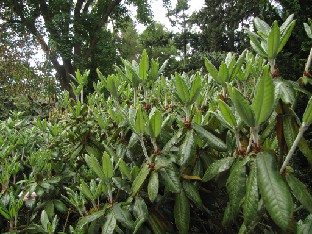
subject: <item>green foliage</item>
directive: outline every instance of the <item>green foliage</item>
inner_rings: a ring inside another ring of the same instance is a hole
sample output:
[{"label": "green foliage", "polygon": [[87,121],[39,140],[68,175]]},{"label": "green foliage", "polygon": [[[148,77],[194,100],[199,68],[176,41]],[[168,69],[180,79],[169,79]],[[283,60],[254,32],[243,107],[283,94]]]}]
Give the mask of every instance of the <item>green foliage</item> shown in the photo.
[{"label": "green foliage", "polygon": [[271,114],[273,110],[274,104],[274,85],[272,80],[269,74],[268,67],[269,66],[265,66],[264,69],[262,76],[259,81],[256,88],[255,92],[255,96],[252,104],[252,108],[255,114],[255,121],[258,126],[264,122]]},{"label": "green foliage", "polygon": [[279,52],[280,53],[287,42],[295,25],[296,21],[292,19],[294,16],[292,13],[283,23],[280,28],[276,20],[271,27],[265,22],[259,18],[255,18],[254,23],[257,30],[257,34],[247,30],[250,39],[251,45],[256,52],[257,53],[265,58],[269,61],[271,68],[271,72],[274,68],[275,64],[275,60]]},{"label": "green foliage", "polygon": [[183,190],[181,190],[181,192],[176,194],[175,202],[174,207],[174,214],[175,222],[179,231],[179,233],[186,234],[184,233],[188,233],[190,221],[190,205],[188,199]]},{"label": "green foliage", "polygon": [[236,161],[232,167],[226,184],[227,191],[229,195],[229,202],[225,210],[224,216],[222,221],[224,225],[227,225],[235,220],[239,212],[240,206],[243,198],[244,198],[246,191],[246,169],[245,165],[248,161],[249,159],[248,158],[241,161]]},{"label": "green foliage", "polygon": [[270,215],[277,225],[281,226],[281,229],[285,230],[289,227],[293,214],[293,207],[294,207],[291,195],[289,191],[286,183],[278,172],[277,168],[272,155],[268,153],[259,153],[257,159],[257,165],[258,171],[257,175],[258,179],[259,189],[265,206]]},{"label": "green foliage", "polygon": [[251,171],[249,175],[246,187],[246,194],[244,200],[243,208],[244,216],[244,224],[248,227],[254,222],[257,216],[258,208],[258,203],[259,197],[258,192],[257,171],[257,163],[256,165],[255,161],[251,167]]},{"label": "green foliage", "polygon": [[[194,74],[176,73],[168,78],[164,76],[164,65],[157,60],[151,59],[146,49],[136,63],[123,60],[123,65],[117,67],[117,73],[106,77],[98,70],[99,81],[94,86],[95,91],[82,101],[81,94],[89,73],[76,73],[77,84],[73,86],[81,98],[71,99],[68,92],[59,96],[59,103],[48,118],[26,119],[22,114],[13,112],[9,118],[0,122],[0,175],[1,191],[0,196],[1,232],[86,233],[179,233],[207,232],[220,233],[226,232],[243,233],[263,232],[263,225],[277,233],[296,230],[304,232],[310,228],[311,196],[307,181],[296,179],[301,173],[295,164],[287,164],[286,169],[279,170],[287,150],[292,154],[293,145],[297,142],[306,156],[309,155],[309,135],[302,137],[310,121],[311,100],[306,107],[301,126],[295,107],[297,91],[303,91],[304,95],[310,95],[306,90],[295,83],[272,77],[265,61],[249,52],[243,52],[236,61],[234,53],[228,54],[217,70],[207,58],[206,64],[208,76],[197,70]],[[277,30],[281,34],[292,22],[291,18],[279,28],[275,22],[272,28],[256,18],[256,23],[261,35],[271,36],[270,43],[275,45]],[[276,56],[276,46],[269,48],[272,56]]]},{"label": "green foliage", "polygon": [[311,213],[312,209],[311,203],[312,201],[312,197],[308,190],[307,190],[306,186],[295,177],[292,175],[290,174],[286,176],[286,179],[294,195],[307,210]]},{"label": "green foliage", "polygon": [[234,105],[235,109],[237,112],[239,116],[248,126],[253,127],[255,126],[255,116],[254,111],[253,111],[245,97],[235,88],[234,88],[230,91],[230,95]]}]

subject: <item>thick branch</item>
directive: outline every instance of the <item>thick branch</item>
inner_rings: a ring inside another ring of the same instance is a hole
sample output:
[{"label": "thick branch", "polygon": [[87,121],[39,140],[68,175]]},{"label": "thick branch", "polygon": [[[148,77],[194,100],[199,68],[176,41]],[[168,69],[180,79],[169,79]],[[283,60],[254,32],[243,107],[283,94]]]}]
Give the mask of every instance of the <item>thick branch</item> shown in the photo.
[{"label": "thick branch", "polygon": [[75,20],[78,20],[80,17],[80,12],[82,8],[82,6],[85,0],[78,0],[75,7],[74,12],[74,16]]},{"label": "thick branch", "polygon": [[[76,36],[80,34],[79,29],[77,26],[81,24],[81,13],[82,6],[85,1],[86,0],[78,0],[75,7],[74,12],[74,35]],[[79,43],[74,43],[74,56],[79,57],[81,57],[81,44]]]},{"label": "thick branch", "polygon": [[88,11],[89,6],[92,4],[93,0],[88,0],[85,5],[83,9],[83,13],[86,14]]},{"label": "thick branch", "polygon": [[52,23],[51,25],[52,19],[50,12],[45,0],[40,0],[40,4],[41,12],[43,19],[44,19],[46,28],[50,35],[58,39],[56,40],[60,40],[60,34],[57,29],[56,30]]},{"label": "thick branch", "polygon": [[[108,18],[114,10],[121,2],[123,0],[115,0],[111,2],[111,3],[102,14],[101,16],[101,20],[100,21],[95,29],[95,32],[97,32],[99,32],[104,24],[107,23],[108,19]],[[92,39],[91,37],[90,45],[84,57],[84,59],[87,59],[91,55],[97,44],[99,40],[99,35],[96,33],[94,35]]]}]

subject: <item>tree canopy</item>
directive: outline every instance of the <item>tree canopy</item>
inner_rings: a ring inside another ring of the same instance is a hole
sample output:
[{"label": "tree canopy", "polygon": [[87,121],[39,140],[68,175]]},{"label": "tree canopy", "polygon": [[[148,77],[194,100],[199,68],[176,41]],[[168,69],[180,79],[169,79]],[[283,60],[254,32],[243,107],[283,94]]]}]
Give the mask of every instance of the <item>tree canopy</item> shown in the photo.
[{"label": "tree canopy", "polygon": [[[91,63],[93,70],[100,65],[99,54],[103,55],[103,51],[107,54],[113,54],[113,48],[107,48],[111,39],[111,35],[107,31],[108,24],[111,22],[118,25],[129,20],[127,5],[132,4],[137,7],[137,17],[139,21],[147,23],[151,18],[151,12],[150,7],[147,1],[135,0],[129,0],[125,1],[119,0],[79,0],[75,1],[51,0],[47,1],[43,0],[28,0],[24,1],[6,0],[2,0],[0,8],[1,16],[1,27],[7,26],[19,32],[26,32],[34,38],[38,42],[56,71],[57,73],[57,79],[63,89],[70,90],[71,75],[78,68],[89,68]],[[163,3],[168,3],[168,0],[164,0]]]}]

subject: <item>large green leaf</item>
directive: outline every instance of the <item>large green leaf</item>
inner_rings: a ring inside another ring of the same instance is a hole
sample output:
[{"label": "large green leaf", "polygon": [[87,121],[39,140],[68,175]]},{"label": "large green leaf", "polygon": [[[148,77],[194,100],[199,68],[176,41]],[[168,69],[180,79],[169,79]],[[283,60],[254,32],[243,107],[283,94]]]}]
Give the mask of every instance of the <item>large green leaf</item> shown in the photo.
[{"label": "large green leaf", "polygon": [[128,180],[131,180],[131,173],[129,168],[125,162],[123,161],[125,160],[120,159],[119,164],[119,166],[118,164],[120,170],[124,176],[126,176]]},{"label": "large green leaf", "polygon": [[122,207],[120,203],[118,203],[113,205],[113,210],[114,216],[116,219],[118,221],[124,226],[129,229],[132,230],[134,229],[134,223],[132,219],[131,213],[130,212],[128,208]]},{"label": "large green leaf", "polygon": [[85,147],[85,148],[88,154],[92,156],[92,155],[96,157],[96,158],[100,158],[102,156],[99,150],[94,146],[93,147],[88,145]]},{"label": "large green leaf", "polygon": [[136,113],[135,124],[135,130],[137,134],[140,134],[144,132],[145,127],[145,123],[142,109],[141,105],[139,105]]},{"label": "large green leaf", "polygon": [[[288,149],[290,149],[297,136],[299,128],[295,120],[292,116],[288,115],[290,116],[284,116],[283,119],[283,132],[286,143],[288,147]],[[309,143],[303,136],[300,140],[299,144],[298,146],[303,155],[305,156],[310,163],[312,163],[312,150],[310,146],[309,147]]]},{"label": "large green leaf", "polygon": [[219,74],[218,72],[219,79],[222,85],[223,84],[224,84],[229,81],[229,72],[227,67],[224,61],[222,61],[220,66],[219,69]]},{"label": "large green leaf", "polygon": [[250,43],[252,47],[255,51],[256,53],[265,58],[267,57],[267,52],[263,49],[261,44],[259,40],[260,40],[260,37],[256,34],[248,30],[247,29],[248,36],[249,34]]},{"label": "large green leaf", "polygon": [[312,96],[309,101],[307,106],[303,115],[302,122],[303,122],[307,125],[310,125],[312,122]]},{"label": "large green leaf", "polygon": [[292,116],[288,115],[283,117],[283,132],[284,138],[286,142],[288,149],[290,149],[298,133],[298,129],[297,124]]},{"label": "large green leaf", "polygon": [[0,202],[0,213],[5,219],[10,220],[10,216],[9,212],[5,206]]},{"label": "large green leaf", "polygon": [[162,116],[160,111],[155,108],[151,111],[151,112],[149,120],[149,131],[150,135],[152,138],[156,138],[160,133],[162,121]]},{"label": "large green leaf", "polygon": [[123,60],[124,66],[125,64],[125,69],[133,88],[137,88],[139,85],[141,81],[141,80],[139,76],[136,68],[129,62],[125,60]]},{"label": "large green leaf", "polygon": [[149,181],[148,186],[148,192],[149,200],[150,198],[151,202],[155,202],[154,201],[156,198],[158,194],[159,184],[158,172],[156,171],[152,171]]},{"label": "large green leaf", "polygon": [[308,25],[310,24],[304,23],[304,28],[309,38],[312,39],[312,27],[310,26]]},{"label": "large green leaf", "polygon": [[149,75],[149,77],[150,75],[149,80],[154,80],[158,78],[159,74],[159,64],[157,60],[151,59],[151,67]]},{"label": "large green leaf", "polygon": [[133,233],[137,233],[142,225],[144,223],[148,216],[148,211],[147,206],[145,202],[141,197],[137,196],[136,196],[134,205],[133,209],[133,213],[136,219],[135,224],[135,228]]},{"label": "large green leaf", "polygon": [[235,117],[232,111],[228,105],[224,102],[222,100],[218,99],[217,101],[219,105],[221,113],[223,117],[232,127],[236,127],[237,126],[237,122]]},{"label": "large green leaf", "polygon": [[248,50],[244,50],[240,55],[237,61],[236,62],[232,72],[230,73],[231,79],[232,81],[235,77],[236,78],[237,75],[239,71],[240,71],[243,64],[244,63],[247,51]]},{"label": "large green leaf", "polygon": [[180,154],[179,165],[182,167],[186,167],[189,162],[195,155],[193,151],[194,147],[194,141],[193,130],[191,130],[187,132],[183,143],[180,148]]},{"label": "large green leaf", "polygon": [[178,229],[180,234],[185,234],[189,233],[190,215],[190,206],[189,201],[184,192],[184,190],[181,190],[180,193],[176,194],[176,197],[174,207],[174,213],[175,223]]},{"label": "large green leaf", "polygon": [[167,189],[173,193],[179,193],[181,190],[181,184],[177,169],[175,165],[173,164],[169,164],[167,167],[160,170],[162,178],[164,179],[164,183],[166,188]]},{"label": "large green leaf", "polygon": [[312,233],[312,214],[310,214],[305,220],[303,224],[301,220],[298,222],[297,229],[297,234],[307,234]]},{"label": "large green leaf", "polygon": [[248,180],[246,190],[246,195],[244,200],[243,209],[244,219],[244,223],[247,227],[252,224],[257,216],[258,204],[258,200],[259,198],[258,193],[257,174],[257,170],[256,163],[252,163],[251,169]]},{"label": "large green leaf", "polygon": [[92,155],[93,156],[86,155],[85,158],[85,160],[87,164],[97,175],[98,177],[99,175],[100,179],[104,180],[106,177],[97,159]]},{"label": "large green leaf", "polygon": [[206,171],[202,179],[203,182],[206,182],[212,179],[216,176],[222,172],[223,172],[229,169],[231,166],[234,160],[234,157],[228,157],[216,161],[209,166]]},{"label": "large green leaf", "polygon": [[176,92],[180,100],[184,105],[188,103],[190,100],[190,96],[188,88],[185,82],[182,77],[177,74],[176,75],[175,86]]},{"label": "large green leaf", "polygon": [[280,43],[280,29],[279,29],[277,21],[274,21],[273,25],[268,37],[268,57],[269,59],[273,59],[276,58],[279,49]]},{"label": "large green leaf", "polygon": [[271,77],[269,73],[269,69],[268,65],[263,68],[264,69],[263,73],[258,83],[256,88],[254,100],[252,106],[252,110],[253,108],[256,123],[258,126],[266,120],[271,114],[273,110],[274,104],[274,84]]},{"label": "large green leaf", "polygon": [[257,17],[254,20],[254,22],[256,29],[264,35],[268,36],[270,31],[270,26],[264,21]]},{"label": "large green leaf", "polygon": [[44,230],[48,230],[48,226],[50,225],[49,218],[46,211],[44,209],[41,213],[40,221]]},{"label": "large green leaf", "polygon": [[86,197],[87,198],[90,200],[93,200],[93,196],[90,190],[88,185],[86,184],[84,180],[81,180],[80,185],[81,190],[82,192]]},{"label": "large green leaf", "polygon": [[223,222],[224,225],[227,225],[233,222],[237,216],[238,215],[241,203],[245,195],[246,191],[246,166],[245,166],[249,159],[250,158],[245,158],[245,159],[238,161],[237,161],[232,165],[229,178],[228,179],[226,184],[227,190],[229,197],[229,201],[224,215]]},{"label": "large green leaf", "polygon": [[303,183],[291,174],[286,175],[286,179],[290,188],[291,188],[292,192],[296,198],[311,214],[312,212],[312,197],[307,188]]},{"label": "large green leaf", "polygon": [[205,65],[208,71],[214,80],[215,79],[219,84],[220,82],[218,75],[218,71],[214,65],[206,58],[205,59]]},{"label": "large green leaf", "polygon": [[275,88],[275,97],[276,101],[281,98],[283,102],[289,104],[293,105],[295,103],[296,99],[296,94],[294,89],[291,84],[292,83],[287,82],[287,80],[284,80],[279,78],[275,78],[274,80]]},{"label": "large green leaf", "polygon": [[232,80],[233,76],[231,75],[233,75],[233,71],[235,67],[236,62],[235,58],[235,54],[234,56],[230,51],[227,55],[226,59],[225,60],[226,65],[227,65],[229,77],[230,79],[228,80]]},{"label": "large green leaf", "polygon": [[106,205],[105,208],[101,210],[93,212],[93,213],[87,216],[85,216],[80,219],[79,220],[77,224],[77,226],[79,229],[83,229],[81,228],[86,224],[91,222],[101,217],[105,214],[106,210]]},{"label": "large green leaf", "polygon": [[114,216],[114,214],[115,213],[111,212],[106,216],[105,224],[104,222],[102,229],[102,234],[113,234],[114,232],[114,230],[116,226],[116,220]]},{"label": "large green leaf", "polygon": [[203,203],[198,190],[193,183],[186,181],[184,181],[183,184],[183,188],[185,193],[189,200],[191,200],[198,208],[202,209],[203,207]]},{"label": "large green leaf", "polygon": [[225,143],[220,139],[211,133],[206,130],[201,126],[195,123],[193,123],[192,126],[193,128],[196,132],[198,134],[202,137],[203,137],[210,147],[219,151],[226,151],[227,149],[227,147]]},{"label": "large green leaf", "polygon": [[291,195],[289,190],[285,182],[282,177],[279,173],[276,163],[274,160],[272,155],[266,152],[262,152],[257,155],[257,168],[258,184],[262,199],[263,199],[265,207],[273,220],[281,229],[286,230],[293,216],[293,207],[294,207]]},{"label": "large green leaf", "polygon": [[148,57],[146,50],[144,48],[140,62],[139,71],[139,76],[142,80],[146,80],[147,78],[147,73],[149,68],[149,64]]},{"label": "large green leaf", "polygon": [[190,105],[194,103],[199,95],[201,90],[201,78],[199,74],[196,74],[196,77],[192,83],[191,89],[190,92],[190,100],[188,104]]},{"label": "large green leaf", "polygon": [[106,178],[110,179],[111,177],[112,179],[113,173],[113,165],[111,160],[110,157],[106,151],[105,151],[103,155],[102,162],[103,171]]},{"label": "large green leaf", "polygon": [[[280,44],[278,50],[278,54],[281,50],[282,52],[283,47],[284,47],[288,40],[291,35],[293,29],[295,25],[296,21],[295,20],[291,22],[287,27],[284,32],[282,32],[282,35],[280,40]],[[281,29],[282,30],[282,26]]]},{"label": "large green leaf", "polygon": [[148,165],[149,164],[144,163],[139,173],[135,179],[132,185],[132,195],[135,195],[141,187],[144,182],[146,179],[150,171],[150,169]]},{"label": "large green leaf", "polygon": [[285,34],[288,28],[289,28],[293,21],[294,14],[289,15],[288,17],[283,23],[280,28],[281,33],[284,34]]},{"label": "large green leaf", "polygon": [[230,95],[235,108],[238,114],[243,121],[250,127],[254,127],[255,125],[255,120],[254,113],[250,106],[248,102],[240,92],[235,88],[234,88],[230,91]]},{"label": "large green leaf", "polygon": [[169,152],[174,145],[178,143],[183,135],[184,128],[180,128],[173,136],[166,144],[166,145],[163,147],[162,152]]},{"label": "large green leaf", "polygon": [[107,88],[110,93],[111,93],[112,97],[117,98],[118,98],[118,90],[115,83],[115,76],[108,76],[107,81]]},{"label": "large green leaf", "polygon": [[142,198],[138,196],[136,196],[135,199],[135,201],[133,209],[133,213],[136,219],[142,219],[140,218],[146,219],[148,215],[148,211],[147,206],[143,198]]}]

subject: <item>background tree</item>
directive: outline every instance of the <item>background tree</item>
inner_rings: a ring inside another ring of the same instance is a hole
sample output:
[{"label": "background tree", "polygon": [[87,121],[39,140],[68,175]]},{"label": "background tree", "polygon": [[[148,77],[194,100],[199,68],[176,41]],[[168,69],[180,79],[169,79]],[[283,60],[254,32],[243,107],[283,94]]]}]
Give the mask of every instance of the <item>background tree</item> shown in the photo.
[{"label": "background tree", "polygon": [[213,0],[205,0],[205,6],[198,12],[193,15],[192,18],[193,23],[199,27],[201,31],[199,38],[199,42],[195,48],[196,50],[209,52],[216,51],[241,51],[248,45],[248,41],[244,35],[243,37],[243,27],[249,27],[254,16],[262,15],[260,12],[270,6],[267,0],[256,1],[256,0],[249,1],[241,0],[236,0],[232,1],[224,0],[219,1]]},{"label": "background tree", "polygon": [[24,32],[16,33],[5,24],[1,26],[0,39],[0,113],[1,111],[0,118],[6,118],[8,115],[10,110],[19,109],[19,111],[24,110],[25,104],[27,107],[30,102],[44,101],[43,98],[56,93],[55,86],[55,82],[50,75],[49,70],[46,63],[42,64],[35,64],[35,52],[38,46],[36,41],[32,40],[32,37]]},{"label": "background tree", "polygon": [[189,8],[188,0],[178,0],[174,9],[170,10],[168,10],[167,17],[168,17],[170,21],[172,26],[176,28],[177,33],[175,35],[175,39],[177,48],[182,52],[183,64],[184,69],[187,63],[187,47],[189,39],[190,34],[189,23],[189,16],[186,12]]},{"label": "background tree", "polygon": [[290,40],[284,48],[282,56],[278,57],[277,62],[281,72],[281,75],[287,79],[296,80],[299,78],[298,75],[303,73],[305,63],[309,54],[310,49],[312,46],[312,42],[307,36],[303,27],[303,23],[307,22],[308,18],[312,18],[312,5],[307,3],[306,1],[298,0],[292,0],[294,1],[286,0],[281,0],[277,1],[280,5],[280,17],[281,21],[285,20],[290,14],[294,13],[296,20],[296,26],[295,26]]},{"label": "background tree", "polygon": [[[99,63],[97,54],[104,56],[102,46],[107,46],[111,38],[107,31],[108,22],[112,20],[119,22],[129,20],[127,7],[128,4],[134,4],[137,8],[137,16],[139,21],[143,22],[147,22],[151,14],[148,2],[139,0],[128,0],[123,2],[122,0],[103,0],[99,1],[93,0],[79,0],[75,1],[51,0],[47,1],[41,0],[27,0],[23,1],[7,0],[1,0],[1,5],[0,7],[2,24],[6,24],[15,30],[25,31],[34,37],[48,57],[57,73],[57,79],[63,89],[70,90],[71,75],[78,68],[86,69],[92,63],[92,71]],[[92,83],[96,77],[92,75],[96,73],[91,71],[91,77],[89,80]],[[111,48],[105,51],[111,53]],[[168,0],[162,2],[169,2]]]},{"label": "background tree", "polygon": [[130,61],[135,60],[139,57],[138,56],[142,53],[143,48],[141,44],[140,45],[140,40],[139,35],[135,27],[137,26],[135,24],[132,20],[128,22],[124,28],[120,30],[120,36],[117,36],[117,41],[118,45],[117,45],[120,56],[124,59],[126,59]]},{"label": "background tree", "polygon": [[167,60],[169,60],[166,68],[166,72],[176,69],[178,65],[176,61],[176,58],[178,55],[176,47],[174,43],[174,33],[167,31],[163,24],[157,23],[153,23],[147,27],[139,37],[140,38],[140,42],[143,48],[145,48],[149,56],[152,58],[158,59],[159,63],[162,64]]}]

